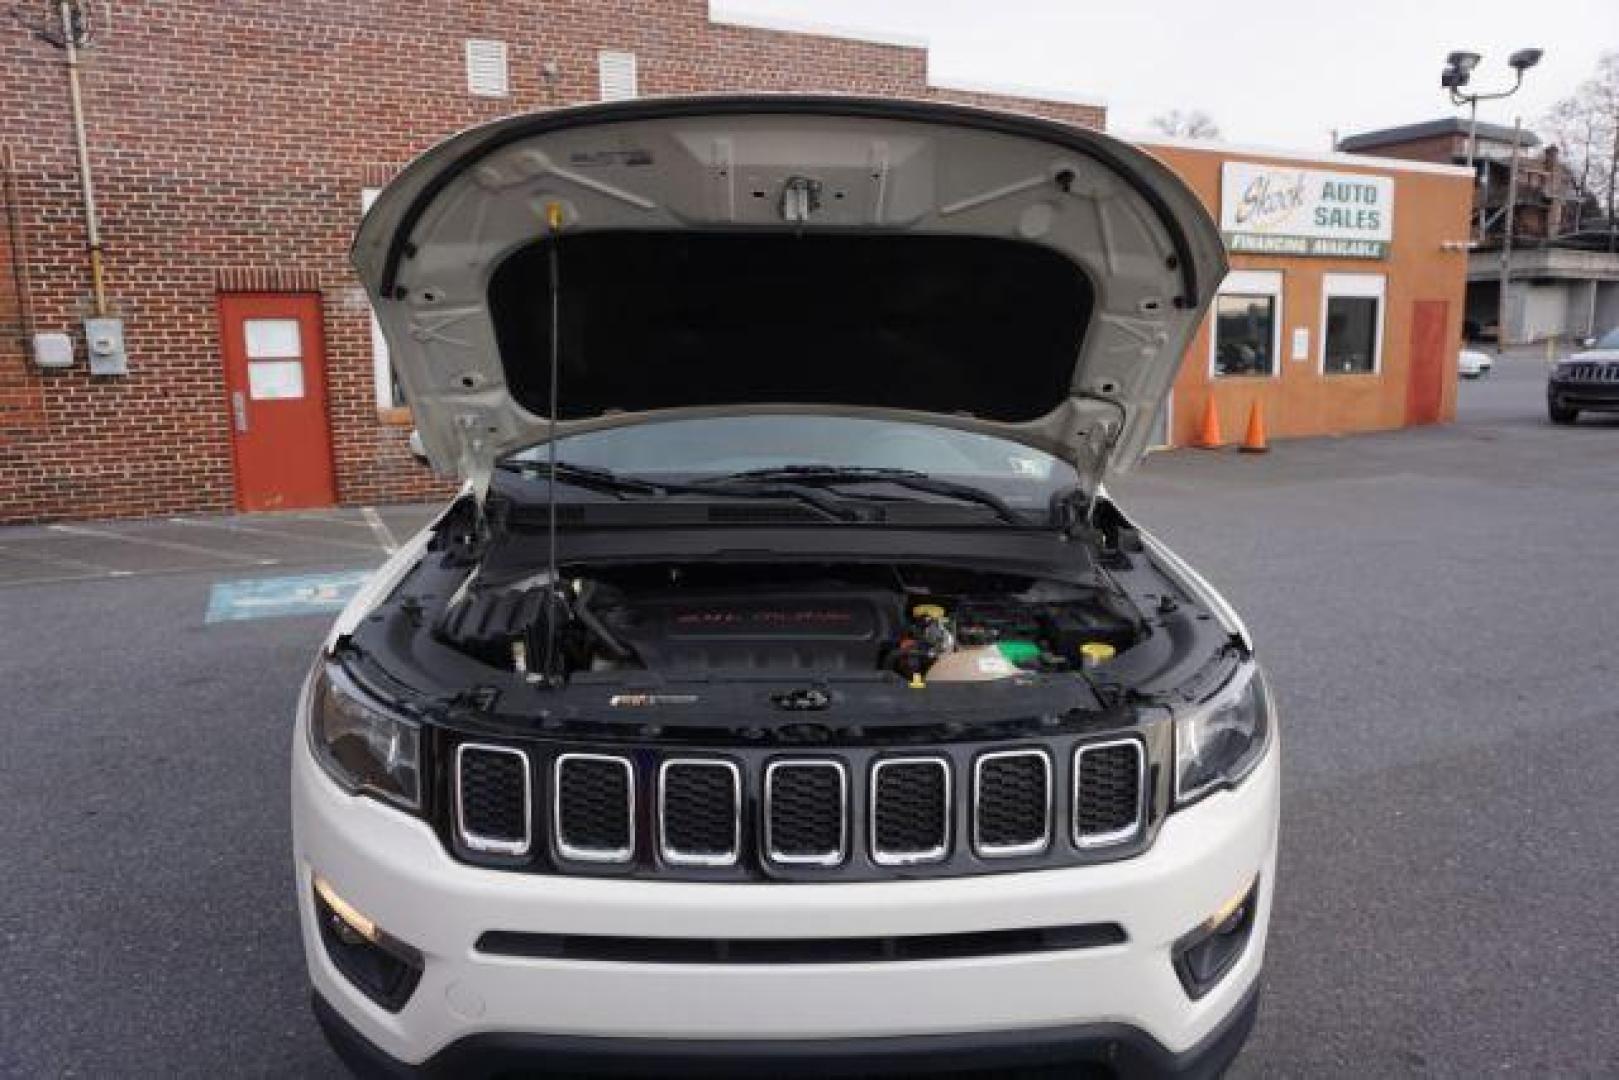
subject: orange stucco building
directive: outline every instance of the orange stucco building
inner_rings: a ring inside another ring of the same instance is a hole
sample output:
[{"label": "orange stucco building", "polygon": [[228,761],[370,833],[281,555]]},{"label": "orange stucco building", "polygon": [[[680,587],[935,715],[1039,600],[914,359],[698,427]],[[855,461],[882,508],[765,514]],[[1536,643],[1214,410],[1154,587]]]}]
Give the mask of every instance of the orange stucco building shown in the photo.
[{"label": "orange stucco building", "polygon": [[1142,139],[1137,144],[1167,163],[1192,186],[1222,225],[1233,267],[1186,357],[1160,428],[1161,444],[1196,444],[1212,396],[1225,440],[1240,440],[1254,402],[1260,402],[1270,436],[1304,436],[1378,430],[1453,419],[1465,293],[1471,178],[1466,168],[1352,155],[1248,151],[1215,143]]}]

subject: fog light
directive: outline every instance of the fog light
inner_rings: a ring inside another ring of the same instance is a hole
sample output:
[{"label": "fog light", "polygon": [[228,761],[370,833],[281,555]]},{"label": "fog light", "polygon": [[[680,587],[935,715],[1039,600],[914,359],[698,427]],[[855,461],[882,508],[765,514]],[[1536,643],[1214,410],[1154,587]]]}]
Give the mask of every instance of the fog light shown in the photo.
[{"label": "fog light", "polygon": [[1221,906],[1198,926],[1177,941],[1172,950],[1172,959],[1177,974],[1188,995],[1195,1000],[1201,998],[1223,978],[1241,957],[1254,925],[1258,896],[1258,882],[1257,878]]},{"label": "fog light", "polygon": [[423,960],[419,951],[382,930],[375,922],[335,892],[328,882],[317,876],[312,879],[316,920],[324,947],[334,966],[370,999],[389,1011],[396,1012],[408,1001],[422,974]]}]

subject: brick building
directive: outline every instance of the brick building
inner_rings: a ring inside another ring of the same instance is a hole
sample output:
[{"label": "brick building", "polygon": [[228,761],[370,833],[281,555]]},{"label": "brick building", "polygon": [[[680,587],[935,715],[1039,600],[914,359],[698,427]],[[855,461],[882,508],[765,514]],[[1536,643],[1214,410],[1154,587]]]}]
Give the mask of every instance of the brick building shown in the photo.
[{"label": "brick building", "polygon": [[1220,285],[1210,315],[1189,348],[1161,422],[1162,442],[1180,446],[1199,441],[1211,402],[1229,442],[1241,436],[1251,409],[1260,405],[1271,435],[1286,437],[1355,433],[1450,421],[1455,416],[1457,360],[1463,321],[1470,176],[1455,165],[1356,155],[1237,147],[1201,141],[1147,138],[1141,144],[1181,175],[1220,222],[1230,254],[1231,271]]},{"label": "brick building", "polygon": [[[1600,221],[1594,199],[1581,197],[1556,145],[1544,145],[1532,131],[1454,117],[1346,136],[1338,147],[1347,153],[1456,165],[1474,164],[1472,251],[1469,260],[1466,311],[1468,325],[1476,336],[1513,343],[1585,338],[1619,324],[1619,254],[1615,254],[1611,222]],[[1512,236],[1506,303],[1501,303],[1502,244],[1510,222]],[[1509,193],[1513,193],[1511,213],[1507,213]]]},{"label": "brick building", "polygon": [[[273,480],[244,477],[230,355],[301,358],[313,381],[253,385],[252,397],[298,396],[313,401],[320,429],[287,429],[283,463],[313,461],[325,500],[365,503],[428,495],[441,489],[407,454],[408,415],[397,400],[365,302],[346,263],[347,246],[367,195],[417,152],[455,130],[503,114],[610,96],[725,90],[823,90],[944,99],[1019,109],[1097,128],[1105,121],[1100,105],[1013,97],[930,83],[925,46],[725,23],[712,18],[706,0],[391,0],[386,5],[353,0],[129,0],[81,4],[91,42],[83,54],[85,126],[106,267],[106,314],[121,320],[127,375],[91,375],[83,320],[95,313],[73,122],[56,0],[20,0],[18,21],[0,24],[0,484],[0,522],[278,505]],[[46,369],[38,362],[64,346],[73,349],[70,366]]]}]

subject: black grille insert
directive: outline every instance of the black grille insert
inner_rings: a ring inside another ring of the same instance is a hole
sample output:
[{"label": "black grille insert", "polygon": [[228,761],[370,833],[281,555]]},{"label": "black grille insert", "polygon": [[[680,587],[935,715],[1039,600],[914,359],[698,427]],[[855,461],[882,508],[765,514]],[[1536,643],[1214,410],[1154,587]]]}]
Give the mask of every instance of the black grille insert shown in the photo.
[{"label": "black grille insert", "polygon": [[632,765],[628,759],[604,755],[562,754],[556,761],[554,785],[554,817],[558,850],[565,858],[602,862],[625,862],[632,857],[634,846],[634,794]]},{"label": "black grille insert", "polygon": [[528,757],[522,750],[479,744],[461,744],[456,753],[456,807],[459,838],[467,847],[477,851],[517,855],[526,854],[531,844],[531,810]]},{"label": "black grille insert", "polygon": [[1141,743],[1132,739],[1082,746],[1076,751],[1074,825],[1076,842],[1082,846],[1097,846],[1122,842],[1133,837],[1140,827],[1142,818],[1144,761]]},{"label": "black grille insert", "polygon": [[766,848],[770,859],[780,863],[829,866],[841,863],[846,855],[846,823],[847,787],[845,770],[839,763],[827,761],[777,761],[768,766],[766,784]]},{"label": "black grille insert", "polygon": [[1125,943],[1125,930],[1114,922],[1003,930],[903,936],[805,939],[751,939],[659,938],[493,931],[482,933],[476,947],[482,953],[514,957],[659,964],[824,964],[938,960],[1092,948]]},{"label": "black grille insert", "polygon": [[1038,852],[1048,846],[1050,835],[1051,773],[1049,757],[1042,751],[1029,749],[991,753],[979,758],[975,764],[974,839],[979,854],[1000,857]]},{"label": "black grille insert", "polygon": [[721,866],[733,864],[739,855],[740,815],[740,773],[735,765],[728,762],[687,759],[673,759],[664,762],[660,769],[659,825],[662,857],[672,864]]},{"label": "black grille insert", "polygon": [[873,765],[871,782],[872,856],[877,863],[889,865],[934,861],[947,856],[949,844],[950,780],[946,760],[934,758],[885,759]]}]

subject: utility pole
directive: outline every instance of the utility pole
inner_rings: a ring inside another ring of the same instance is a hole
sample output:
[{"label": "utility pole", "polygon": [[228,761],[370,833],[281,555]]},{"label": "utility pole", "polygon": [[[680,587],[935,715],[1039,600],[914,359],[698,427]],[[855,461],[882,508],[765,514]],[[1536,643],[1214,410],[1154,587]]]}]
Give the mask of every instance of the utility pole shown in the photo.
[{"label": "utility pole", "polygon": [[1616,183],[1619,183],[1619,124],[1615,124],[1613,134],[1613,147],[1609,162],[1608,192],[1607,196],[1608,242],[1608,250],[1610,254],[1619,249],[1619,226],[1615,217]]},{"label": "utility pole", "polygon": [[1513,139],[1511,149],[1507,200],[1504,217],[1504,228],[1501,246],[1497,326],[1497,355],[1504,352],[1507,341],[1508,313],[1508,296],[1511,273],[1510,261],[1512,253],[1518,170],[1518,151],[1521,133],[1521,117],[1515,117]]}]

